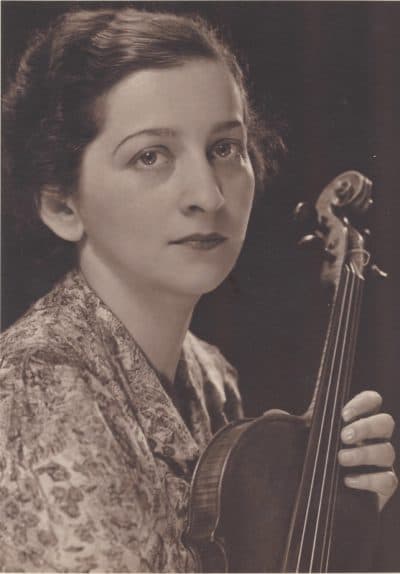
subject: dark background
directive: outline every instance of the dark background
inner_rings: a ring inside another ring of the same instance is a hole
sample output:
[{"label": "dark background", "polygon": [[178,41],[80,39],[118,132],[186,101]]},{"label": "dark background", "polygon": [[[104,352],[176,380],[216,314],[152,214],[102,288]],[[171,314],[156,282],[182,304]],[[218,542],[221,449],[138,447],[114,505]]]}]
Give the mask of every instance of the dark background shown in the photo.
[{"label": "dark background", "polygon": [[[380,2],[281,2],[133,2],[134,6],[201,14],[221,28],[242,59],[247,62],[254,98],[263,111],[275,110],[287,123],[286,136],[289,152],[279,176],[258,200],[251,221],[247,243],[233,274],[217,291],[202,300],[194,317],[193,331],[217,345],[238,369],[247,415],[258,415],[268,408],[278,407],[299,413],[306,407],[312,393],[326,326],[328,295],[319,285],[319,255],[300,253],[295,244],[301,231],[292,223],[292,211],[299,200],[314,202],[322,188],[336,175],[348,169],[359,170],[373,180],[375,204],[366,217],[365,225],[371,229],[370,247],[374,259],[389,275],[388,281],[367,281],[354,378],[354,392],[372,387],[384,395],[384,408],[400,420],[400,308],[398,296],[400,284],[399,245],[397,234],[400,219],[399,152],[400,130],[400,50],[400,4]],[[23,312],[32,299],[48,288],[48,280],[33,260],[31,249],[6,218],[3,225],[3,325],[7,326]],[[84,2],[14,2],[2,2],[3,48],[3,87],[14,72],[18,56],[26,45],[30,33],[73,4],[88,7]],[[377,569],[400,571],[400,497],[398,493],[383,515],[383,543]],[[397,430],[394,440],[399,453],[399,434]],[[90,7],[100,6],[101,2],[89,2]]]}]

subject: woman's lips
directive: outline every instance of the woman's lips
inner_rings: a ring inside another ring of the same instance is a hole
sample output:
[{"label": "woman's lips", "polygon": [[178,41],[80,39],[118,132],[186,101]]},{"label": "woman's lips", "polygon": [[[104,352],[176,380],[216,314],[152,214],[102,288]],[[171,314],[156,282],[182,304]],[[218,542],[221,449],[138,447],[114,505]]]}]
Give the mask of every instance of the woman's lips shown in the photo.
[{"label": "woman's lips", "polygon": [[179,239],[171,242],[173,244],[187,246],[196,249],[203,250],[207,250],[212,249],[225,242],[227,238],[218,233],[202,234],[197,233],[195,234],[189,235]]}]

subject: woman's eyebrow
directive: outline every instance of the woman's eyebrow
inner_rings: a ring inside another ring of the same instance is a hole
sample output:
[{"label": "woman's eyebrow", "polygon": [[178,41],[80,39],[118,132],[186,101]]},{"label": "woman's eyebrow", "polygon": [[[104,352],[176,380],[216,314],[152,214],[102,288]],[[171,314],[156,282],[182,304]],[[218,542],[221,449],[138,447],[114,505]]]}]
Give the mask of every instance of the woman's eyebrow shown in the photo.
[{"label": "woman's eyebrow", "polygon": [[119,143],[114,150],[112,155],[114,156],[118,150],[124,143],[130,139],[143,135],[151,135],[165,137],[165,136],[169,137],[173,137],[177,135],[177,131],[170,128],[150,128],[148,129],[144,129],[134,133],[128,135],[124,138]]},{"label": "woman's eyebrow", "polygon": [[228,120],[230,121],[225,121],[215,124],[211,132],[213,134],[222,131],[230,129],[241,128],[239,129],[244,129],[244,123],[238,120]]}]

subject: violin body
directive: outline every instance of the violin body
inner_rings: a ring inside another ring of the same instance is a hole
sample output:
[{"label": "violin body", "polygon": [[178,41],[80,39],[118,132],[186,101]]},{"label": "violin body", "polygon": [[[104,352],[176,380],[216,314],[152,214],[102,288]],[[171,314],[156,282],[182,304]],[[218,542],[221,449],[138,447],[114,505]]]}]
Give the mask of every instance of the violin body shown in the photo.
[{"label": "violin body", "polygon": [[[294,416],[279,410],[272,410],[255,419],[245,419],[228,425],[217,433],[198,462],[193,479],[188,526],[183,539],[195,558],[200,572],[280,572],[282,568],[285,546],[302,471],[309,434],[309,422],[306,417]],[[338,504],[334,529],[334,545],[341,552],[332,554],[329,571],[367,571],[371,566],[377,533],[377,510],[375,496],[371,493],[352,490],[344,486],[339,488]]]}]

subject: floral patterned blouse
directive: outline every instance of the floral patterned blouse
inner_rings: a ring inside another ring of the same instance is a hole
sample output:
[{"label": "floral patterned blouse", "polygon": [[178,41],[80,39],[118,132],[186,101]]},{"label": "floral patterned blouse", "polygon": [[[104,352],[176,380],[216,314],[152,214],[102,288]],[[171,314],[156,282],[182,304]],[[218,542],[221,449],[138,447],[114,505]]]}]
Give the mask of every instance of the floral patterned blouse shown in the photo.
[{"label": "floral patterned blouse", "polygon": [[184,343],[172,394],[125,328],[87,284],[79,272],[73,271],[46,296],[37,302],[24,317],[3,334],[1,342],[2,358],[0,392],[0,571],[119,572],[173,572],[194,571],[194,562],[180,540],[186,520],[190,480],[197,459],[215,431],[229,420],[240,417],[242,413],[235,372],[216,349],[188,333]]}]

